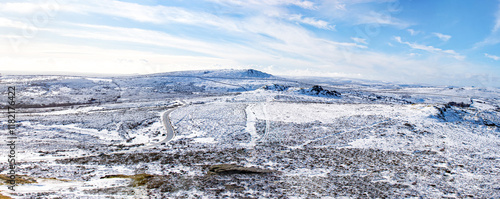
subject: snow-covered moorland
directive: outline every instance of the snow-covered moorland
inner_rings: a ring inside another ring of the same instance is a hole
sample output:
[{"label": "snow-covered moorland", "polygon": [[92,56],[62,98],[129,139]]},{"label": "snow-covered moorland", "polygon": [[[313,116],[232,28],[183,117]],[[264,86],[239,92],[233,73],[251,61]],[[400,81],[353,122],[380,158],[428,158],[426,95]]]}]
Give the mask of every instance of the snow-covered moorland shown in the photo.
[{"label": "snow-covered moorland", "polygon": [[[0,195],[16,198],[300,198],[500,198],[500,89],[488,88],[423,86],[329,79],[294,79],[277,77],[254,70],[219,70],[215,71],[191,71],[135,76],[109,77],[53,76],[1,76],[0,91],[7,97],[7,86],[16,86],[18,132],[17,155],[19,183],[15,192],[8,191],[6,181],[7,168],[6,155],[2,156]],[[166,110],[174,110],[166,117],[175,130],[175,137],[167,143],[163,143],[167,136],[162,115]],[[7,154],[9,149],[5,146],[0,148],[1,154]],[[7,134],[0,134],[0,140],[6,140]],[[1,104],[5,113],[7,100]],[[241,167],[227,166],[233,163]],[[1,125],[8,124],[5,118]]]}]

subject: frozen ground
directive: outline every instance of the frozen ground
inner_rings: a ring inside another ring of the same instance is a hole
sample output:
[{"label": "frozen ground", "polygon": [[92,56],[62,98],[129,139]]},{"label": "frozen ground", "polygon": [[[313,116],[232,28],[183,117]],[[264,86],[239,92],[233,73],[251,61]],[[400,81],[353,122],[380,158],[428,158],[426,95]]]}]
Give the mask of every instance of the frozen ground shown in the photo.
[{"label": "frozen ground", "polygon": [[[0,194],[14,198],[261,198],[500,198],[500,90],[496,88],[468,88],[403,85],[355,80],[318,79],[285,79],[252,70],[223,70],[219,71],[192,71],[129,77],[1,76],[0,88],[6,97],[6,86],[16,86],[18,106],[16,116],[19,122],[17,148],[18,172],[27,183],[18,185],[15,192],[8,191],[6,184],[0,185]],[[211,166],[225,163],[273,170],[277,172],[262,174],[256,173],[208,174]],[[169,115],[177,135],[167,144],[132,152],[128,150],[153,145],[166,137],[160,114],[170,109],[176,109]],[[7,174],[6,155],[1,163],[1,174]],[[1,154],[7,154],[7,147],[1,147]],[[1,140],[5,140],[7,135],[1,134]]]}]

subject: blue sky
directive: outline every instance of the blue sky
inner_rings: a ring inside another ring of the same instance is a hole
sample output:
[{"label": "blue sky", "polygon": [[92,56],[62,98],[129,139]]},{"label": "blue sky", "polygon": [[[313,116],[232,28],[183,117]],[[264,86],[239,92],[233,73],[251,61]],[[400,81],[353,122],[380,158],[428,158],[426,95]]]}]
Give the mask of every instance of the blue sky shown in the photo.
[{"label": "blue sky", "polygon": [[322,76],[356,78],[411,83],[468,86],[491,86],[500,87],[500,0],[473,1],[431,0],[316,0],[166,0],[124,1],[104,0],[39,0],[29,1],[0,0],[0,71],[23,71],[91,73],[139,74],[186,70],[234,68],[252,68],[278,75]]}]

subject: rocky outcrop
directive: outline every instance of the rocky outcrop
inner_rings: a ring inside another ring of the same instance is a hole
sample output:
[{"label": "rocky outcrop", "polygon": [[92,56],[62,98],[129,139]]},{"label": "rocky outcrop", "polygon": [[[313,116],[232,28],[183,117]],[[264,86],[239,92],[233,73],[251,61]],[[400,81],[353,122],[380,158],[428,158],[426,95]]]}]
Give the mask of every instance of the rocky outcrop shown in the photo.
[{"label": "rocky outcrop", "polygon": [[320,86],[318,85],[314,85],[312,88],[308,89],[302,89],[298,91],[302,94],[303,94],[315,96],[328,97],[340,97],[341,95],[341,93],[333,90],[332,91],[324,89]]},{"label": "rocky outcrop", "polygon": [[214,165],[210,166],[208,173],[209,175],[213,175],[220,174],[218,175],[238,174],[266,174],[275,172],[277,171],[267,169],[263,169],[252,167],[245,167],[232,164],[220,164],[218,165]]},{"label": "rocky outcrop", "polygon": [[276,84],[272,84],[274,85],[267,85],[262,88],[266,90],[281,91],[285,91],[289,89],[290,87],[288,86]]}]

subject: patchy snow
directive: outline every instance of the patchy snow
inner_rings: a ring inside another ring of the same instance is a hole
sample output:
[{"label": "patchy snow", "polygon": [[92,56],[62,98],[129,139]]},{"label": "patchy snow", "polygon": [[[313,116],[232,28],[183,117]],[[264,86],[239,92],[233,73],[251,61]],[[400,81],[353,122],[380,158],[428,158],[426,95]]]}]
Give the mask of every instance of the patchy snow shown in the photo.
[{"label": "patchy snow", "polygon": [[202,143],[206,143],[213,144],[217,143],[213,137],[209,137],[205,138],[194,138],[194,142]]},{"label": "patchy snow", "polygon": [[316,169],[298,168],[300,169],[293,170],[286,173],[285,175],[294,176],[314,177],[327,177],[328,173],[332,172],[330,171],[332,170],[320,168]]},{"label": "patchy snow", "polygon": [[85,78],[92,81],[95,83],[104,82],[109,82],[109,83],[113,81],[112,79],[98,78]]},{"label": "patchy snow", "polygon": [[431,106],[421,104],[413,105],[385,105],[367,104],[363,105],[353,104],[318,104],[296,103],[288,103],[274,102],[266,105],[267,115],[262,111],[265,104],[262,103],[252,107],[252,111],[254,111],[257,119],[287,122],[302,123],[313,122],[318,121],[324,123],[334,123],[339,118],[355,115],[360,115],[364,116],[373,115],[383,115],[389,117],[403,117],[406,119],[420,119],[429,117],[431,115],[436,113],[436,110]]},{"label": "patchy snow", "polygon": [[252,109],[252,106],[256,106],[252,104],[252,105],[247,106],[245,110],[246,116],[247,116],[246,123],[245,131],[249,133],[251,137],[251,138],[250,142],[241,145],[247,146],[245,147],[251,148],[255,147],[256,143],[256,139],[257,140],[261,137],[257,134],[255,126],[256,118],[255,114]]},{"label": "patchy snow", "polygon": [[[365,193],[374,194],[369,196],[384,198],[413,197],[417,198],[498,197],[500,169],[498,165],[500,150],[499,116],[500,106],[499,89],[418,86],[345,79],[325,79],[295,80],[280,78],[256,71],[242,70],[224,70],[220,71],[193,71],[109,78],[54,76],[2,76],[0,86],[5,93],[7,85],[14,84],[19,87],[18,103],[27,106],[19,108],[18,144],[16,153],[19,173],[38,179],[37,183],[18,186],[23,198],[38,198],[39,194],[49,197],[74,198],[114,197],[119,198],[183,198],[249,197],[276,198],[343,198],[366,197]],[[209,166],[224,163],[281,171],[268,176],[250,177],[246,175],[206,176]],[[100,179],[107,174],[132,175],[142,173],[163,177],[167,188],[129,187],[130,179]],[[185,105],[169,114],[176,133],[172,141],[163,145],[154,145],[165,137],[161,121],[162,113],[181,104]],[[339,96],[327,97],[310,89],[320,87],[325,90],[338,92]],[[133,151],[134,147],[153,146],[144,150]],[[6,186],[0,186],[3,195],[7,195]],[[6,154],[8,149],[3,147],[0,152]],[[176,183],[183,186],[168,187]],[[0,139],[6,139],[5,133]]]}]

